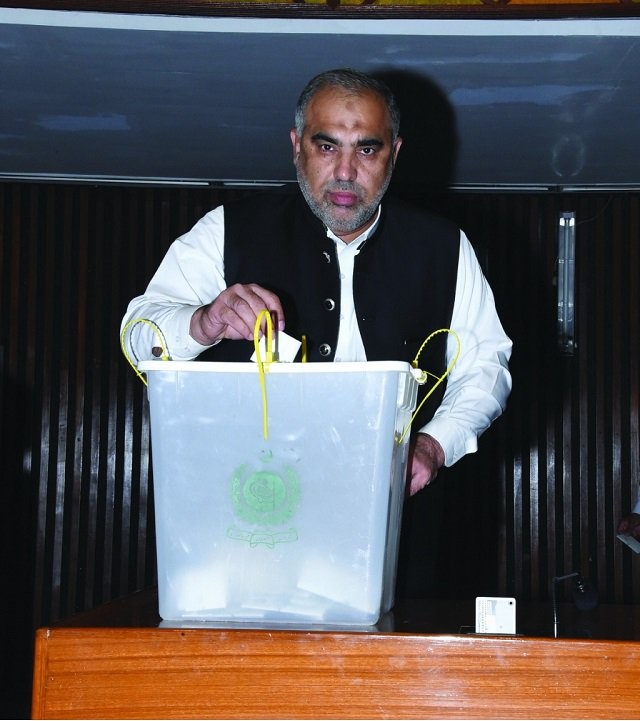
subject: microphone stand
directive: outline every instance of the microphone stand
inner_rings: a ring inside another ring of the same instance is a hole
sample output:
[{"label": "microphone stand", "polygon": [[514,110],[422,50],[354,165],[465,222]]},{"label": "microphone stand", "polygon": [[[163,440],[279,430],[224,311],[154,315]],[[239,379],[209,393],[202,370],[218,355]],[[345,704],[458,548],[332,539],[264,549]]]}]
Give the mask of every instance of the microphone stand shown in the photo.
[{"label": "microphone stand", "polygon": [[567,575],[552,578],[552,598],[553,620],[553,624],[554,638],[558,638],[558,634],[559,624],[558,617],[557,596],[556,589],[559,582],[573,578],[579,577],[579,573],[575,572]]}]

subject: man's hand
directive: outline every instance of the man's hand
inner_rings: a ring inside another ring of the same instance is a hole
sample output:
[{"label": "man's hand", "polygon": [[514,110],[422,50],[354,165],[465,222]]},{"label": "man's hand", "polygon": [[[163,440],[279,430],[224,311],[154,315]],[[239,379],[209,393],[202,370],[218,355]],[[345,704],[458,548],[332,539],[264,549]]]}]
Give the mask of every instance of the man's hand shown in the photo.
[{"label": "man's hand", "polygon": [[640,514],[632,513],[620,519],[617,529],[617,533],[626,534],[640,540]]},{"label": "man's hand", "polygon": [[[226,339],[237,339],[253,340],[254,328],[257,317],[262,310],[267,309],[277,321],[277,330],[284,330],[284,314],[279,298],[273,293],[255,284],[235,284],[226,289],[211,303],[196,310],[191,319],[190,328],[190,336],[202,345],[210,345],[219,340]],[[266,330],[264,324],[262,330]]]},{"label": "man's hand", "polygon": [[445,459],[443,450],[439,443],[428,434],[418,433],[412,440],[409,452],[408,474],[409,488],[409,494],[413,495],[427,486],[436,476]]}]

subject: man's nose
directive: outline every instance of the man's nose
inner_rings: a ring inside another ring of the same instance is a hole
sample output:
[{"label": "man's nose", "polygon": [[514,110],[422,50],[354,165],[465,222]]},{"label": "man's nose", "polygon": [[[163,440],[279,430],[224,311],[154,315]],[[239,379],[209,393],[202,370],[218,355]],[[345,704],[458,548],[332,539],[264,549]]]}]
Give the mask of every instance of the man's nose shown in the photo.
[{"label": "man's nose", "polygon": [[334,170],[334,175],[337,180],[346,181],[351,181],[355,180],[357,175],[356,154],[351,151],[344,151],[344,150],[338,154]]}]

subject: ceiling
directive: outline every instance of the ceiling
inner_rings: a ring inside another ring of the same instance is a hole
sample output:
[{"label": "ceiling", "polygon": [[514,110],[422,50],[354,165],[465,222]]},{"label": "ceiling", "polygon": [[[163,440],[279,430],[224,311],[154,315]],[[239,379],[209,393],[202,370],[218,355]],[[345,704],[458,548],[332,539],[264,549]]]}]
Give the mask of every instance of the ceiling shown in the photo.
[{"label": "ceiling", "polygon": [[267,184],[294,180],[289,135],[297,95],[310,76],[332,67],[351,66],[383,75],[398,93],[404,118],[401,178],[410,184],[430,183],[439,177],[459,187],[640,187],[640,19],[477,20],[386,19],[382,20],[186,17],[0,8],[0,179],[67,179],[100,182]]}]

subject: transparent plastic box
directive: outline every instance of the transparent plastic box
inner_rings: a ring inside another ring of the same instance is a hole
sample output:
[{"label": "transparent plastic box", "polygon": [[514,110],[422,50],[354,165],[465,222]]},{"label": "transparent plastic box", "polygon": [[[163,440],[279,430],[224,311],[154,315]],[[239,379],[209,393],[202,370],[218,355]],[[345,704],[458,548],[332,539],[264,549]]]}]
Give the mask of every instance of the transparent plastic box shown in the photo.
[{"label": "transparent plastic box", "polygon": [[[156,520],[159,610],[164,621],[223,621],[280,624],[372,625],[393,606],[401,515],[404,496],[409,433],[404,433],[416,404],[417,386],[409,364],[402,362],[334,363],[274,363],[269,365],[262,387],[256,363],[177,362],[157,360],[138,364],[148,381]],[[266,397],[266,429],[263,415]]]}]

